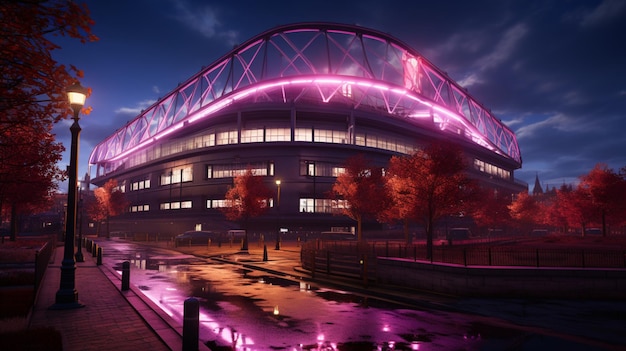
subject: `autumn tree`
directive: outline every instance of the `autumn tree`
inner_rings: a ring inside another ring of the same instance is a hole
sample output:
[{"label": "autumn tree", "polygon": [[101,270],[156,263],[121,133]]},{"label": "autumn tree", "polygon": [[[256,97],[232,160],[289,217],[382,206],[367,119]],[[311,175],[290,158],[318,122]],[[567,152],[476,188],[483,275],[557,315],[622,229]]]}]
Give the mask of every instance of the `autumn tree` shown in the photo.
[{"label": "autumn tree", "polygon": [[336,201],[345,203],[343,206],[338,206],[342,214],[347,216],[357,222],[357,238],[359,242],[364,241],[362,230],[363,220],[367,218],[376,218],[379,213],[385,209],[388,203],[383,179],[381,167],[373,166],[369,160],[365,158],[361,153],[346,160],[344,167],[345,171],[338,176],[331,190],[331,197]]},{"label": "autumn tree", "polygon": [[511,202],[511,198],[510,194],[490,189],[481,189],[479,193],[480,203],[478,206],[474,206],[470,214],[477,226],[490,229],[501,229],[510,224],[511,220],[508,207]]},{"label": "autumn tree", "polygon": [[597,209],[593,206],[588,192],[584,191],[584,189],[579,187],[574,188],[563,186],[557,190],[557,200],[559,204],[560,214],[567,222],[568,226],[573,227],[581,227],[583,237],[586,231],[587,225],[595,218],[597,218]]},{"label": "autumn tree", "polygon": [[519,193],[508,207],[510,212],[510,217],[514,220],[517,227],[525,233],[529,234],[532,227],[539,222],[539,214],[540,207],[534,197],[530,196],[527,191]]},{"label": "autumn tree", "polygon": [[392,185],[388,187],[391,191],[390,195],[393,205],[401,208],[395,211],[402,216],[408,216],[413,220],[423,224],[426,230],[427,240],[427,257],[431,259],[435,223],[440,219],[446,216],[467,212],[476,197],[476,183],[466,176],[466,167],[460,147],[452,143],[436,142],[410,156],[398,157],[394,156],[390,161],[386,178]]},{"label": "autumn tree", "polygon": [[247,252],[248,248],[248,232],[247,227],[249,219],[255,217],[260,216],[268,210],[268,201],[272,195],[271,190],[267,187],[263,181],[263,177],[255,175],[249,167],[244,173],[234,178],[233,182],[233,186],[229,188],[225,196],[226,206],[220,209],[228,220],[236,221],[240,222],[245,230],[244,240],[241,249]]},{"label": "autumn tree", "polygon": [[[12,224],[17,213],[41,207],[55,190],[64,173],[56,165],[64,148],[54,140],[51,130],[54,123],[71,115],[65,89],[83,75],[75,66],[65,67],[54,60],[52,52],[61,48],[52,40],[62,36],[79,39],[83,42],[97,40],[91,33],[92,20],[86,7],[67,0],[33,1],[15,1],[0,1],[0,210],[4,219],[7,209],[11,209]],[[14,225],[11,238],[15,237]]]},{"label": "autumn tree", "polygon": [[578,186],[579,190],[586,192],[591,203],[599,215],[599,222],[601,223],[603,236],[607,235],[607,219],[613,222],[623,219],[626,212],[623,204],[626,197],[626,181],[623,176],[609,168],[604,164],[597,164],[589,173],[580,177],[581,181]]},{"label": "autumn tree", "polygon": [[100,223],[104,220],[107,226],[106,233],[106,237],[110,238],[110,230],[109,225],[111,217],[119,215],[125,212],[129,205],[129,203],[125,197],[124,193],[119,189],[117,181],[114,178],[105,183],[102,187],[95,189],[94,193],[95,201],[88,203],[87,207],[87,213],[91,219],[98,222],[98,235],[99,233]]},{"label": "autumn tree", "polygon": [[[541,217],[542,223],[550,227],[557,228],[557,230],[563,233],[567,232],[569,225],[567,219],[564,214],[563,202],[559,201],[558,191],[560,190],[554,189],[552,195],[546,198],[539,203],[540,211],[543,215]],[[560,189],[568,189],[568,185],[564,184]]]},{"label": "autumn tree", "polygon": [[[6,134],[10,135],[15,149],[0,146],[0,204],[2,208],[3,217],[11,221],[10,229],[11,240],[16,240],[19,214],[24,214],[40,212],[48,209],[52,202],[52,197],[57,187],[57,182],[62,179],[63,172],[58,168],[57,163],[61,158],[58,150],[62,150],[62,146],[54,141],[54,136],[47,131],[32,130],[40,126],[36,124],[29,126],[20,126],[14,129],[8,130]],[[17,149],[21,153],[15,153]]]}]

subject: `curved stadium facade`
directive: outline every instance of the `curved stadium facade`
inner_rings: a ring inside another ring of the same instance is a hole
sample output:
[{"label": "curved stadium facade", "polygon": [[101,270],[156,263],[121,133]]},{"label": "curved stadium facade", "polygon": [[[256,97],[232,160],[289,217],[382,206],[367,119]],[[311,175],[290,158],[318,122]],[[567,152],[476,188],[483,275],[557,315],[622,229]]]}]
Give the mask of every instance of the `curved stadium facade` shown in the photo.
[{"label": "curved stadium facade", "polygon": [[260,34],[237,47],[183,83],[95,147],[89,159],[90,167],[97,168],[93,183],[100,186],[115,178],[131,204],[127,213],[112,220],[111,226],[117,231],[174,234],[191,229],[226,230],[238,225],[226,221],[219,210],[233,178],[250,167],[256,175],[261,175],[280,200],[271,199],[268,214],[250,220],[251,231],[274,231],[279,226],[292,232],[328,230],[332,227],[354,226],[354,222],[342,216],[333,215],[335,204],[326,197],[346,159],[361,152],[376,165],[385,166],[392,155],[406,155],[434,140],[449,140],[461,145],[470,166],[470,174],[487,186],[512,194],[526,189],[526,184],[515,180],[514,171],[521,167],[521,155],[515,134],[464,89],[412,48],[387,34],[357,26],[323,23],[303,23],[278,27]]}]

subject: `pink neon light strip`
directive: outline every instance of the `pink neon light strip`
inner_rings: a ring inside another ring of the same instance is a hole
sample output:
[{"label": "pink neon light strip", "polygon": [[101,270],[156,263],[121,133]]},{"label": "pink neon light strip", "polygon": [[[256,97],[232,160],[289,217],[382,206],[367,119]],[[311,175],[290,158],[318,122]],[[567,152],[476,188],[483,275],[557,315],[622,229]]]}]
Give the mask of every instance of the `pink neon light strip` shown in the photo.
[{"label": "pink neon light strip", "polygon": [[[272,89],[278,87],[283,87],[289,85],[308,85],[312,83],[319,84],[337,85],[340,87],[346,84],[360,86],[381,91],[389,92],[409,98],[427,107],[438,111],[453,119],[463,125],[470,133],[472,141],[482,146],[494,151],[498,150],[481,136],[474,126],[469,123],[462,117],[446,109],[422,99],[407,90],[365,80],[360,80],[348,79],[344,80],[333,77],[317,77],[312,79],[293,78],[256,85],[235,93],[220,100],[215,101],[204,109],[199,111],[195,115],[190,116],[151,138],[120,154],[110,159],[110,161],[115,161],[125,157],[136,151],[149,145],[183,127],[184,124],[190,124],[203,119],[244,98],[252,94]],[[422,117],[418,111],[415,115]]]}]

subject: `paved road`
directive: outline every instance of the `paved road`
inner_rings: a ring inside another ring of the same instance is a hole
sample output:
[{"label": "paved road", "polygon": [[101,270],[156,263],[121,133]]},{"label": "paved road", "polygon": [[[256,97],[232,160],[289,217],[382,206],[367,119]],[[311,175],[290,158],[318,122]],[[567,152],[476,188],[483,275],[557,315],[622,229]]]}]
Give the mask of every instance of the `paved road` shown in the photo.
[{"label": "paved road", "polygon": [[[522,350],[542,349],[540,345],[551,345],[565,347],[570,350],[626,350],[626,333],[623,333],[623,322],[626,318],[626,301],[529,300],[515,299],[475,299],[455,298],[398,289],[392,291],[379,287],[363,288],[358,281],[337,280],[329,279],[323,283],[367,296],[382,297],[403,303],[414,303],[414,307],[446,311],[457,311],[479,317],[486,323],[495,323],[507,328],[517,328],[527,331],[529,335],[533,334],[544,335],[543,339],[535,337],[523,343],[524,347],[518,348]],[[281,250],[268,249],[269,262],[262,262],[262,246],[251,242],[249,257],[243,262],[231,255],[237,249],[228,246],[216,247],[181,247],[176,250],[202,257],[219,257],[232,263],[282,274],[293,275],[299,271],[299,247],[294,243],[286,242]],[[316,280],[320,281],[319,275]]]}]

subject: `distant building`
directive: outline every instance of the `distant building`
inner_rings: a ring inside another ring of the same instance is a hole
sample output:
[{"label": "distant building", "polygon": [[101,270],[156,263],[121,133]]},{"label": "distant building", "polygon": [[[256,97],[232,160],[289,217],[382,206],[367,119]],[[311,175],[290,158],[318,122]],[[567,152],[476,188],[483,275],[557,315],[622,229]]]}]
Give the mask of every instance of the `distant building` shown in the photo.
[{"label": "distant building", "polygon": [[537,196],[540,195],[544,194],[544,192],[541,185],[537,173],[536,177],[533,190],[533,195]]},{"label": "distant building", "polygon": [[278,191],[274,181],[281,180],[281,208],[268,198],[271,208],[267,215],[250,220],[249,227],[259,231],[274,231],[279,227],[294,231],[321,231],[336,227],[355,226],[351,219],[333,215],[340,206],[327,195],[347,158],[361,153],[378,165],[384,166],[393,155],[407,155],[435,140],[450,140],[462,146],[473,177],[490,187],[512,194],[527,190],[527,184],[515,179],[514,171],[522,166],[520,150],[514,133],[469,93],[415,50],[394,37],[374,30],[350,25],[322,23],[305,23],[276,27],[244,42],[187,80],[95,147],[88,163],[97,170],[92,182],[100,187],[109,179],[116,178],[131,204],[128,213],[112,219],[112,231],[176,233],[191,229],[222,230],[236,228],[238,224],[225,221],[218,208],[225,205],[224,195],[236,176],[250,167],[256,175],[263,176],[269,187]]}]

